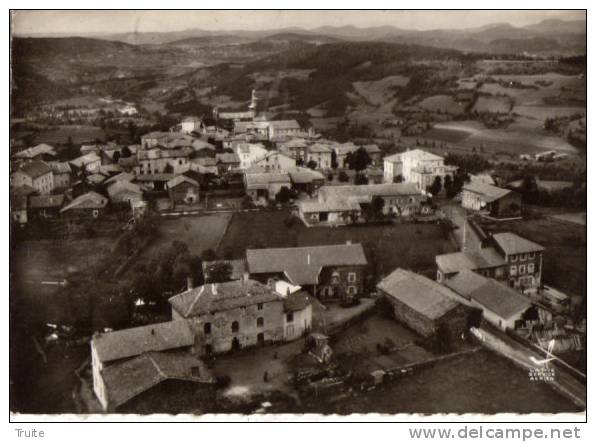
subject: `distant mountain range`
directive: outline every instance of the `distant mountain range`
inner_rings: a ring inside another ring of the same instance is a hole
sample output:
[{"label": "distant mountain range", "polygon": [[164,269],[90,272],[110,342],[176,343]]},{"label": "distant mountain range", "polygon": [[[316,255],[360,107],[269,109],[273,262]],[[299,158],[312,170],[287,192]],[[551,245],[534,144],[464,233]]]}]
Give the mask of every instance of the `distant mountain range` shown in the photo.
[{"label": "distant mountain range", "polygon": [[[295,27],[257,31],[238,30],[234,31],[211,31],[198,29],[170,32],[136,32],[113,34],[89,34],[84,37],[123,42],[136,45],[181,44],[185,45],[218,44],[241,44],[265,40],[269,42],[279,40],[313,43],[328,43],[340,40],[355,41],[377,41],[423,45],[467,51],[495,53],[512,52],[524,52],[546,54],[577,54],[586,52],[586,20],[570,20],[550,19],[524,27],[516,27],[506,23],[499,23],[461,30],[442,29],[423,31],[403,29],[392,26],[366,27],[362,28],[350,25],[342,26],[324,26],[308,30]],[[34,34],[27,37],[66,37],[66,34]]]}]

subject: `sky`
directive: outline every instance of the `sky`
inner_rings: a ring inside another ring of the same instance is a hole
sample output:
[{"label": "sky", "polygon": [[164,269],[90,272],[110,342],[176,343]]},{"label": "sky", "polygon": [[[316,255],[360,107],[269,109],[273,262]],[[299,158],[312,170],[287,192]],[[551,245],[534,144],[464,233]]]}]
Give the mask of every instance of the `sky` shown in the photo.
[{"label": "sky", "polygon": [[403,11],[298,11],[158,11],[44,11],[14,11],[12,23],[14,33],[18,35],[60,33],[71,35],[81,35],[97,33],[103,34],[127,32],[163,32],[199,29],[218,31],[235,30],[258,30],[279,29],[287,27],[298,27],[309,29],[327,25],[334,26],[353,25],[359,27],[366,27],[390,25],[405,29],[425,30],[434,29],[461,29],[481,26],[493,23],[509,23],[515,26],[523,26],[537,23],[545,19],[558,18],[568,20],[585,18],[585,11],[549,11],[545,10],[523,11],[485,10],[465,11],[459,10],[439,11],[433,10]]}]

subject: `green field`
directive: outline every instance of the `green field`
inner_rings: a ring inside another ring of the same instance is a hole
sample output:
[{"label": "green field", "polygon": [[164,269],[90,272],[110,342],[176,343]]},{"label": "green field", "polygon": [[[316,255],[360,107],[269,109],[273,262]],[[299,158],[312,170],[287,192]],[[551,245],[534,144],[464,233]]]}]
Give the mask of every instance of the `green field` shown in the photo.
[{"label": "green field", "polygon": [[434,274],[435,262],[435,255],[454,251],[453,244],[443,238],[440,228],[434,224],[408,224],[348,226],[337,228],[316,227],[307,229],[298,219],[289,228],[283,223],[290,215],[285,211],[270,212],[235,213],[218,251],[219,254],[237,258],[243,258],[247,248],[311,246],[329,244],[339,244],[347,242],[362,243],[369,261],[376,261],[378,272],[384,276],[398,267],[408,268]]}]

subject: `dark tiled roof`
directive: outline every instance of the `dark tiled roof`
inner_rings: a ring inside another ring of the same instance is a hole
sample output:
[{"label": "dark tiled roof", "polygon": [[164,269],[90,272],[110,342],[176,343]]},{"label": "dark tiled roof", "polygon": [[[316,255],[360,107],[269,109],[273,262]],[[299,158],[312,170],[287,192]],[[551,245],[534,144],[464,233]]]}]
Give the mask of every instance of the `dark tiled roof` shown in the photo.
[{"label": "dark tiled roof", "polygon": [[363,266],[368,264],[361,244],[341,244],[333,245],[306,247],[262,249],[250,249],[246,251],[248,268],[250,274],[275,273],[284,273],[293,284],[300,285],[312,285],[317,283],[319,275],[323,267],[332,266]]},{"label": "dark tiled roof", "polygon": [[403,269],[398,268],[379,283],[377,287],[390,297],[399,301],[411,308],[413,310],[431,319],[438,319],[459,305],[461,304],[456,300],[458,295],[453,292],[448,288],[437,283],[425,277]]},{"label": "dark tiled roof", "polygon": [[173,309],[181,315],[186,318],[217,311],[228,310],[260,303],[279,301],[283,299],[275,292],[268,287],[254,280],[240,280],[222,283],[208,284],[186,291],[169,299]]},{"label": "dark tiled roof", "polygon": [[476,251],[457,252],[448,254],[438,255],[435,258],[438,267],[444,272],[448,274],[465,270],[471,270],[491,268],[501,266],[506,264],[503,258],[492,248],[483,248]]},{"label": "dark tiled roof", "polygon": [[108,204],[108,199],[102,195],[92,191],[79,196],[74,199],[67,205],[60,210],[63,212],[73,209],[98,209],[103,208]]},{"label": "dark tiled roof", "polygon": [[107,392],[109,404],[114,407],[120,406],[142,393],[168,379],[172,379],[211,384],[215,383],[215,378],[203,362],[195,356],[187,353],[162,353],[150,352],[129,360],[111,365],[103,369],[101,373]]},{"label": "dark tiled roof", "polygon": [[511,192],[511,190],[501,188],[480,182],[470,182],[463,187],[463,190],[474,193],[480,196],[482,200],[488,203],[493,202],[505,196]]},{"label": "dark tiled roof", "polygon": [[52,170],[44,161],[35,160],[23,165],[18,171],[23,173],[34,179],[44,175],[52,172]]},{"label": "dark tiled roof", "polygon": [[504,319],[508,319],[516,315],[521,313],[531,307],[531,302],[526,298],[513,289],[493,279],[487,279],[485,284],[470,293],[470,297],[485,308],[495,313]]},{"label": "dark tiled roof", "polygon": [[528,240],[520,236],[510,232],[496,233],[492,237],[498,246],[508,255],[513,254],[537,252],[543,251],[544,247],[538,244]]},{"label": "dark tiled roof", "polygon": [[287,312],[291,312],[303,310],[311,304],[311,300],[310,295],[306,292],[301,290],[297,292],[290,294],[284,299],[284,310]]},{"label": "dark tiled roof", "polygon": [[191,346],[194,341],[194,337],[186,321],[171,321],[115,331],[94,336],[92,341],[96,349],[99,360],[103,362],[107,362],[135,356],[148,352],[155,351],[162,351]]},{"label": "dark tiled roof", "polygon": [[29,200],[29,208],[58,208],[62,206],[65,198],[64,195],[44,195],[42,196],[31,196]]}]

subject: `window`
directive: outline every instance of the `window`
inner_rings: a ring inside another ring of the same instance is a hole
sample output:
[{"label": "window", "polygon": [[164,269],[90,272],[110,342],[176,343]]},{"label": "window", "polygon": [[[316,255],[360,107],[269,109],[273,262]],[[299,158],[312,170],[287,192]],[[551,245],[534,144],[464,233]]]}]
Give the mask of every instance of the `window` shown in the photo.
[{"label": "window", "polygon": [[351,295],[355,295],[357,291],[355,286],[348,286],[347,291],[348,294]]},{"label": "window", "polygon": [[527,257],[528,256],[524,253],[525,254],[520,254],[520,261],[526,261]]},{"label": "window", "polygon": [[291,312],[286,314],[286,321],[289,322],[293,322],[294,317],[293,312]]},{"label": "window", "polygon": [[257,308],[260,312],[260,310],[263,310],[263,303],[259,303],[257,304]]},{"label": "window", "polygon": [[530,260],[535,258],[535,254],[533,251],[532,253],[528,253],[528,259],[530,259]]},{"label": "window", "polygon": [[263,317],[259,317],[258,319],[257,317],[257,327],[263,327],[264,325],[264,319]]},{"label": "window", "polygon": [[204,334],[210,334],[211,332],[211,323],[208,322],[204,324]]},{"label": "window", "polygon": [[518,258],[518,255],[511,255],[510,257],[510,261],[512,262],[516,262]]},{"label": "window", "polygon": [[527,265],[527,272],[528,274],[533,273],[534,273],[535,267],[533,263],[531,263]]},{"label": "window", "polygon": [[526,266],[524,265],[520,265],[519,268],[519,274],[521,275],[525,274],[526,268]]},{"label": "window", "polygon": [[517,275],[517,267],[515,266],[511,266],[510,269],[510,275],[514,276]]},{"label": "window", "polygon": [[212,353],[212,346],[211,344],[207,344],[206,346],[205,344],[205,352],[208,356],[209,355]]},{"label": "window", "polygon": [[239,331],[239,325],[238,321],[234,321],[231,326],[232,332],[235,333]]},{"label": "window", "polygon": [[352,282],[352,283],[356,281],[356,274],[357,273],[352,272],[348,273],[348,282]]}]

